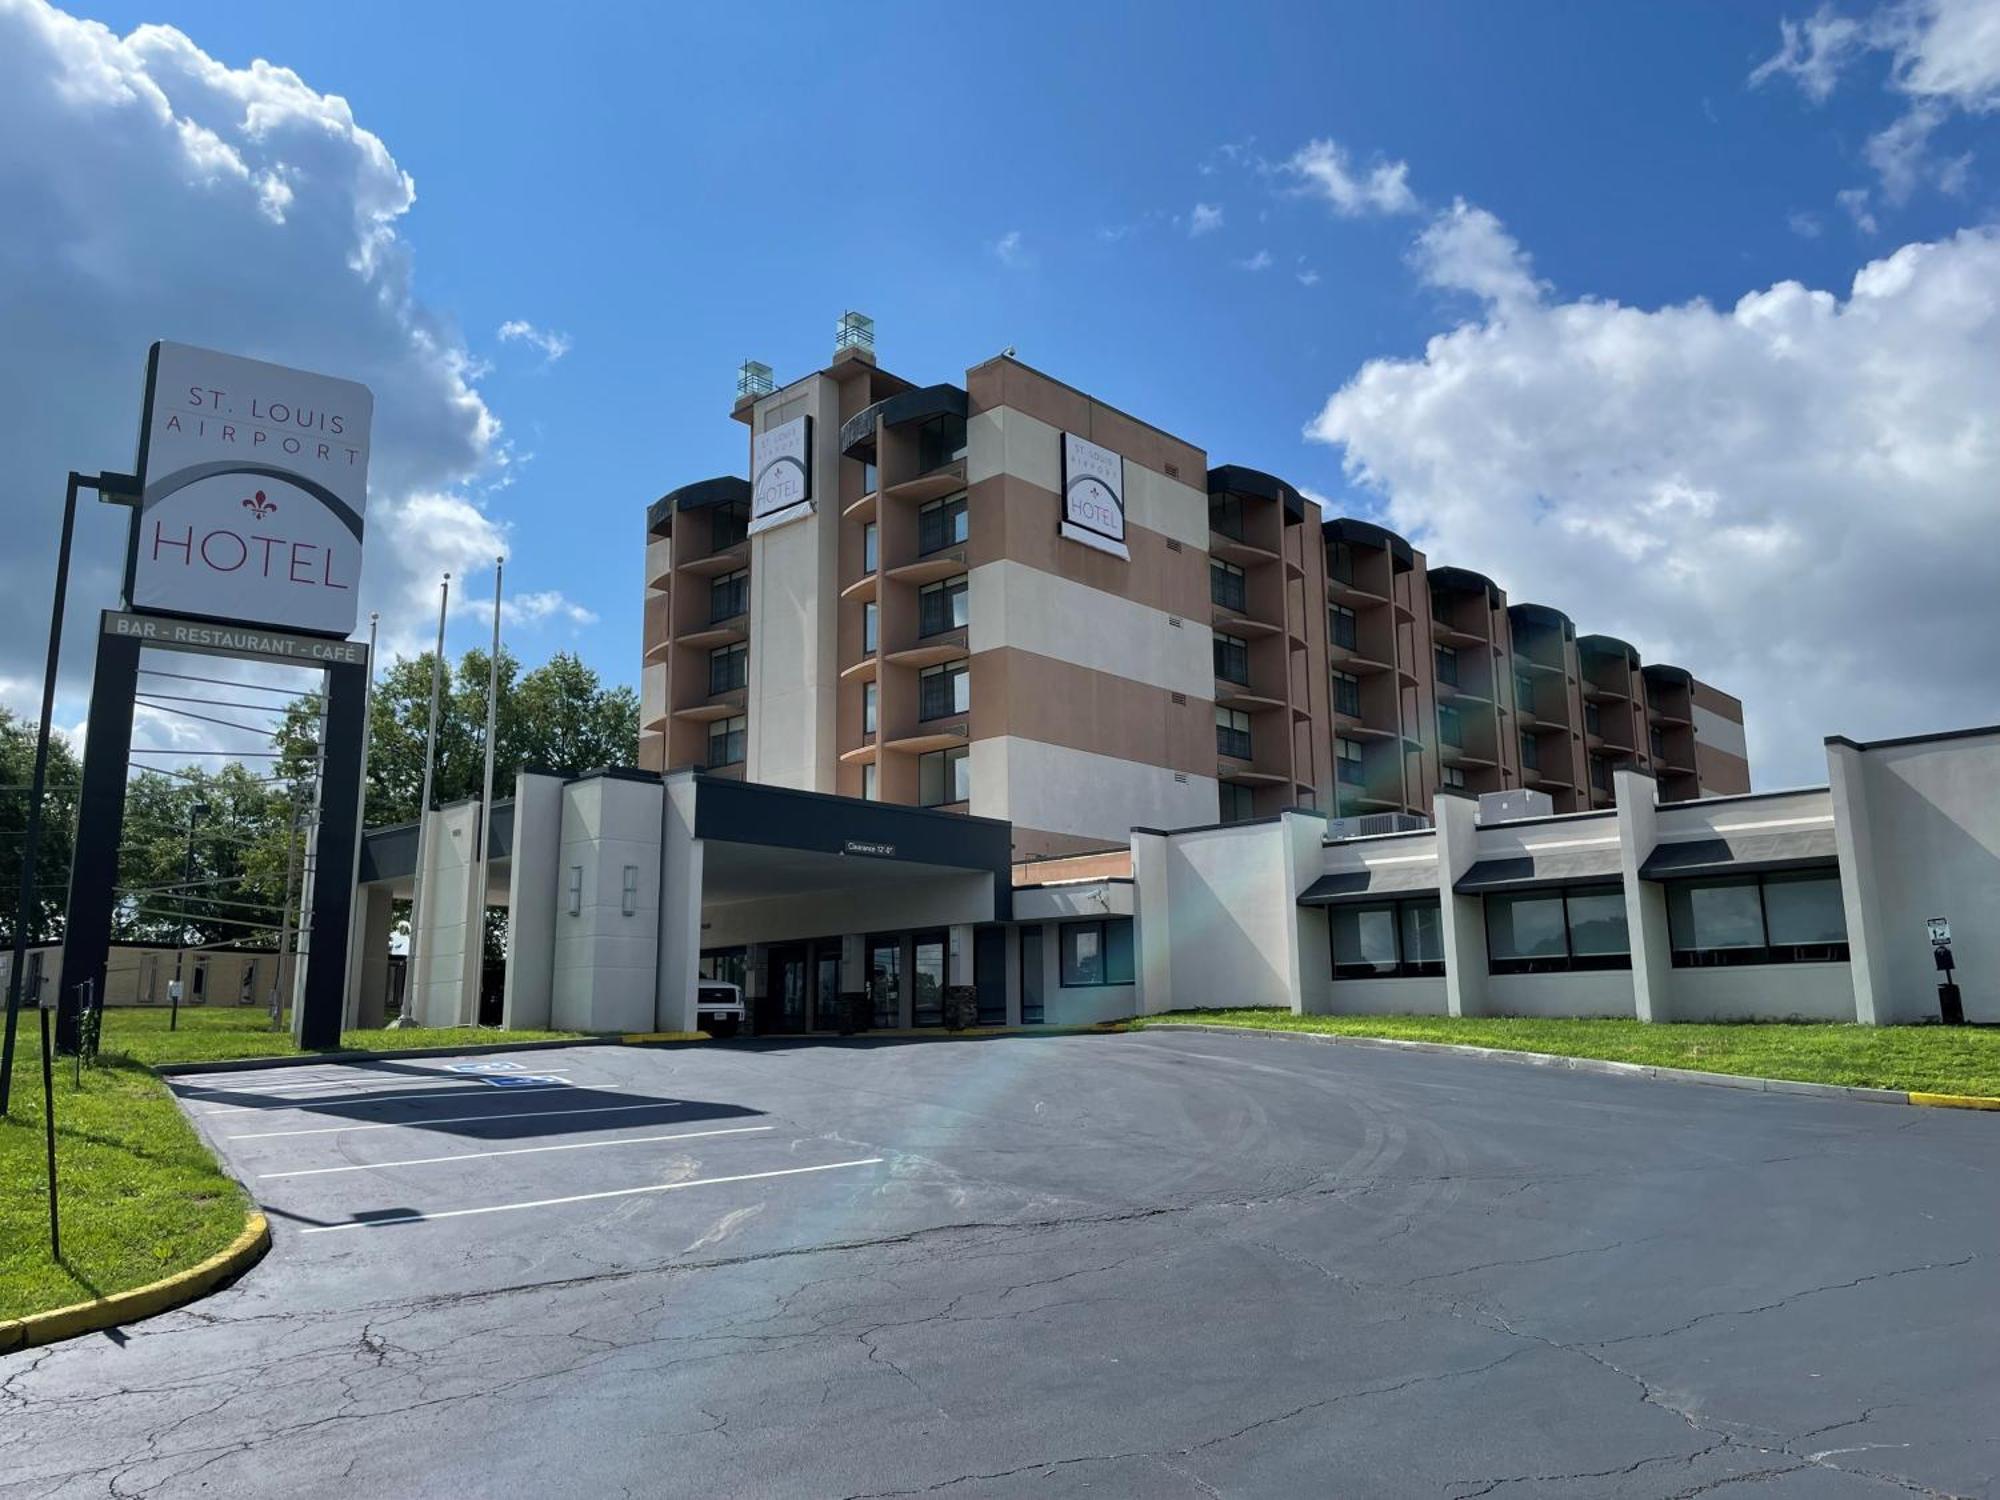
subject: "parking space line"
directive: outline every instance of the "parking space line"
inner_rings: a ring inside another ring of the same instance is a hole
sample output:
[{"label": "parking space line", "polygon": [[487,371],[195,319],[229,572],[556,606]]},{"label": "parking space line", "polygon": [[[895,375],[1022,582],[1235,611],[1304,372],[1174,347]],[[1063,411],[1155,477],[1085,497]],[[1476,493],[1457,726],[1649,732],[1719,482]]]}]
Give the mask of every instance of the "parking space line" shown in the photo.
[{"label": "parking space line", "polygon": [[776,1126],[735,1127],[642,1137],[595,1141],[455,1154],[436,1157],[261,1173],[258,1179],[294,1178],[455,1162],[496,1157],[655,1143],[772,1131]]},{"label": "parking space line", "polygon": [[[389,1078],[366,1073],[354,1078],[321,1080],[297,1084],[270,1085],[248,1089],[235,1087],[225,1088],[206,1086],[197,1090],[176,1090],[178,1097],[205,1101],[235,1093],[248,1091],[283,1097],[299,1097],[312,1092],[335,1089],[351,1089],[388,1092],[400,1088],[413,1088],[445,1083],[476,1084],[492,1077],[523,1076],[560,1076],[571,1072],[569,1068],[547,1068],[517,1075],[497,1074],[466,1075],[443,1072],[401,1075]],[[362,1085],[372,1085],[373,1089],[363,1089]]]},{"label": "parking space line", "polygon": [[761,1180],[879,1164],[885,1159],[877,1157],[825,1164],[626,1188],[553,1198],[432,1212],[411,1212],[392,1218],[359,1220],[343,1224],[310,1226],[301,1230],[302,1235],[389,1227],[519,1210],[674,1191],[702,1186]]},{"label": "parking space line", "polygon": [[[376,1122],[230,1135],[224,1138],[233,1141],[387,1129],[406,1129],[448,1124],[523,1118],[553,1118],[610,1112],[630,1112],[653,1109],[684,1108],[690,1107],[685,1101],[664,1101],[652,1103],[611,1106],[598,1106],[569,1110],[536,1110],[495,1112],[466,1116],[412,1119],[405,1121]],[[504,1096],[488,1095],[497,1099]]]},{"label": "parking space line", "polygon": [[[204,1118],[237,1113],[295,1112],[322,1107],[338,1102],[351,1103],[357,1107],[373,1103],[398,1103],[445,1098],[498,1097],[496,1091],[482,1084],[473,1084],[463,1088],[427,1093],[387,1090],[359,1091],[349,1099],[343,1101],[337,1096],[326,1096],[281,1104],[232,1106],[202,1112]],[[569,1083],[518,1086],[510,1092],[516,1093],[561,1091],[580,1087]],[[623,1086],[615,1083],[588,1085],[590,1089],[615,1089]]]}]

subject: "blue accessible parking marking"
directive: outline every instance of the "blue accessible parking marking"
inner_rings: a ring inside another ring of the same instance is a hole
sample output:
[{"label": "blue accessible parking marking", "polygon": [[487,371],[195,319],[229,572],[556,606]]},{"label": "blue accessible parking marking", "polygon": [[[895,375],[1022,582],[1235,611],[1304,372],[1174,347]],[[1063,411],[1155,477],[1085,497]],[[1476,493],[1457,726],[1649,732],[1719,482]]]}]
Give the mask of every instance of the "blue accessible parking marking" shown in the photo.
[{"label": "blue accessible parking marking", "polygon": [[550,1075],[514,1074],[503,1076],[486,1076],[480,1080],[491,1086],[505,1088],[554,1087],[568,1086],[567,1080]]},{"label": "blue accessible parking marking", "polygon": [[514,1061],[487,1061],[485,1062],[466,1062],[447,1065],[446,1071],[459,1074],[471,1074],[475,1075],[517,1073],[521,1072],[523,1065]]}]

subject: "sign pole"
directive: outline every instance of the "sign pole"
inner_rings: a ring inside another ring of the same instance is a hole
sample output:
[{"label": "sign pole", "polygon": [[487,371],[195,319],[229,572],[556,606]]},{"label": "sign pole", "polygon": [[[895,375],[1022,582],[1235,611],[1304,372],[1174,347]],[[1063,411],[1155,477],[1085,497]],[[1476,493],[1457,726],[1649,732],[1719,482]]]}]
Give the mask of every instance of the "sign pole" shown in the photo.
[{"label": "sign pole", "polygon": [[490,855],[490,836],[493,795],[502,591],[505,559],[497,556],[491,651],[489,661],[489,687],[485,731],[483,789],[480,816],[476,899],[478,912],[475,936],[475,979],[471,1023],[477,1027],[484,980],[484,946],[486,931],[486,888]]},{"label": "sign pole", "polygon": [[49,1009],[40,1005],[39,1010],[42,1051],[42,1071],[44,1088],[47,1179],[51,1252],[52,1259],[61,1261],[56,1168],[55,1130],[52,1075],[53,1071]]},{"label": "sign pole", "polygon": [[428,721],[425,744],[425,760],[419,811],[417,857],[413,874],[410,935],[406,950],[406,970],[402,1010],[395,1025],[399,1029],[415,1026],[414,1005],[418,995],[421,972],[421,931],[423,879],[435,760],[435,739],[439,709],[450,576],[448,571],[442,578],[437,643],[434,655]]}]

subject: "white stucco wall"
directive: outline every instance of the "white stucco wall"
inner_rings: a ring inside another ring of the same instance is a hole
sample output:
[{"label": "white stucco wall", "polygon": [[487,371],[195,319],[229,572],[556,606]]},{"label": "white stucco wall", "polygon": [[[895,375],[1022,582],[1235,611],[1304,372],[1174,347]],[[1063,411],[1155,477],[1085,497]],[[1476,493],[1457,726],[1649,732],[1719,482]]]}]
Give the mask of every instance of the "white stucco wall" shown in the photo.
[{"label": "white stucco wall", "polygon": [[1615,970],[1571,973],[1519,975],[1487,975],[1484,1015],[1553,1018],[1582,1017],[1633,1017],[1635,1013],[1630,971]]},{"label": "white stucco wall", "polygon": [[563,778],[522,772],[515,777],[512,852],[509,865],[508,955],[503,1001],[503,1024],[510,1028],[543,1028],[549,1025],[553,993],[553,971],[562,830]]},{"label": "white stucco wall", "polygon": [[1311,1013],[1338,1015],[1443,1015],[1447,1013],[1446,981],[1441,977],[1425,978],[1339,979],[1329,986],[1323,1006],[1315,1006]]},{"label": "white stucco wall", "polygon": [[[591,1031],[651,1031],[654,1027],[661,867],[660,837],[663,787],[659,784],[604,777],[569,784],[564,790],[553,964],[551,1023],[558,1028]],[[632,912],[624,909],[624,871],[629,866],[637,870],[637,890]],[[571,871],[582,871],[579,910],[570,910]]]},{"label": "white stucco wall", "polygon": [[708,948],[990,922],[994,908],[991,873],[975,872],[944,874],[928,871],[904,881],[724,903],[703,902],[701,947]]},{"label": "white stucco wall", "polygon": [[1854,990],[1849,964],[1845,963],[1796,964],[1706,968],[1678,968],[1673,970],[1672,1019],[1684,1021],[1769,1020],[1805,1020],[1850,1022],[1854,1020]]},{"label": "white stucco wall", "polygon": [[[968,481],[971,485],[1004,472],[1054,493],[1061,493],[1061,431],[1015,408],[998,408],[972,416],[968,422]],[[1129,461],[1125,466],[1125,502],[1128,522],[1182,541],[1185,545],[1205,550],[1208,544],[1208,501],[1206,492]]]},{"label": "white stucco wall", "polygon": [[1214,692],[1213,633],[1206,623],[1173,617],[1144,603],[1012,560],[998,560],[974,568],[968,576],[968,641],[973,652],[1012,648],[1196,698],[1207,698]]},{"label": "white stucco wall", "polygon": [[[1171,913],[1172,1006],[1178,1008],[1273,1006],[1294,1009],[1298,1003],[1294,892],[1290,873],[1291,835],[1284,820],[1180,834],[1166,840],[1165,869]],[[1144,997],[1148,1012],[1163,1008],[1150,993]]]},{"label": "white stucco wall", "polygon": [[1216,779],[1193,774],[1180,781],[1170,769],[1008,735],[974,740],[970,748],[973,814],[1006,819],[1019,826],[1118,843],[1125,842],[1134,826],[1192,826],[1215,820],[1219,804]]}]

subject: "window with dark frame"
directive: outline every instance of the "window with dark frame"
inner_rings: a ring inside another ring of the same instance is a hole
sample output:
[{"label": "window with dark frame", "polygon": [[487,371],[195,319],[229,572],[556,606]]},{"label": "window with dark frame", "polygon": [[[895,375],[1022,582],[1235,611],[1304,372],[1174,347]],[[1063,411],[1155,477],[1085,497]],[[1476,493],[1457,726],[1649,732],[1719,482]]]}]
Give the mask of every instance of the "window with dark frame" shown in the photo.
[{"label": "window with dark frame", "polygon": [[1489,893],[1484,897],[1489,973],[1497,975],[1551,973],[1630,969],[1631,959],[1622,886],[1614,884],[1550,888],[1525,892]]},{"label": "window with dark frame", "polygon": [[1358,676],[1336,669],[1331,672],[1334,711],[1352,717],[1359,717],[1361,713],[1361,684]]},{"label": "window with dark frame", "polygon": [[1435,674],[1438,681],[1447,685],[1454,686],[1459,685],[1458,666],[1458,652],[1454,647],[1440,645],[1434,648]]},{"label": "window with dark frame", "polygon": [[864,603],[862,613],[864,654],[873,654],[877,649],[879,637],[878,631],[879,613],[877,603],[871,600]]},{"label": "window with dark frame", "polygon": [[1246,576],[1243,569],[1220,559],[1211,558],[1210,565],[1211,602],[1218,607],[1240,614],[1246,609],[1247,601]]},{"label": "window with dark frame", "polygon": [[1597,702],[1586,702],[1584,709],[1585,726],[1587,733],[1594,735],[1602,735],[1602,718],[1601,707]]},{"label": "window with dark frame", "polygon": [[1060,927],[1060,984],[1066,988],[1093,987],[1134,983],[1133,922],[1129,916],[1101,920],[1063,923]]},{"label": "window with dark frame", "polygon": [[1223,782],[1218,786],[1219,800],[1219,820],[1227,824],[1254,819],[1254,793],[1251,787],[1239,783]]},{"label": "window with dark frame", "polygon": [[901,939],[894,936],[872,936],[867,941],[868,984],[873,1025],[879,1029],[893,1028],[900,1025]]},{"label": "window with dark frame", "polygon": [[1537,743],[1533,735],[1523,731],[1519,737],[1520,760],[1523,770],[1539,771],[1539,763]]},{"label": "window with dark frame", "polygon": [[1365,785],[1366,780],[1363,768],[1362,748],[1359,742],[1345,737],[1336,737],[1337,778],[1340,783],[1352,785]]},{"label": "window with dark frame", "polygon": [[747,737],[747,716],[740,715],[710,722],[708,737],[707,765],[711,768],[740,764],[745,760]]},{"label": "window with dark frame", "polygon": [[1536,691],[1533,677],[1526,673],[1516,672],[1515,679],[1516,709],[1524,717],[1531,718],[1535,717]]},{"label": "window with dark frame", "polygon": [[1838,872],[1809,871],[1668,882],[1667,893],[1671,962],[1675,967],[1705,967],[1848,961],[1850,951]]},{"label": "window with dark frame", "polygon": [[709,693],[713,695],[745,687],[747,680],[747,647],[741,643],[712,649],[709,654]]},{"label": "window with dark frame", "polygon": [[925,473],[966,457],[968,424],[965,417],[952,413],[944,413],[924,420],[917,432],[919,473]]},{"label": "window with dark frame", "polygon": [[1241,501],[1236,495],[1210,497],[1210,530],[1240,542],[1244,539],[1243,516]]},{"label": "window with dark frame", "polygon": [[748,512],[744,507],[732,505],[711,509],[711,552],[721,552],[745,540],[747,536]]},{"label": "window with dark frame", "polygon": [[961,575],[922,586],[919,591],[919,637],[926,637],[965,627],[968,621],[968,575]]},{"label": "window with dark frame", "polygon": [[961,493],[924,504],[918,510],[918,555],[923,556],[966,542],[969,534],[967,494]]},{"label": "window with dark frame", "polygon": [[1650,746],[1653,758],[1657,761],[1664,762],[1667,754],[1665,737],[1663,731],[1658,727],[1651,727],[1649,736]]},{"label": "window with dark frame", "polygon": [[919,673],[919,720],[926,721],[969,712],[969,682],[968,661],[960,660],[924,668]]},{"label": "window with dark frame", "polygon": [[1445,974],[1440,901],[1434,896],[1376,903],[1336,904],[1327,908],[1332,974],[1335,979],[1437,977]]},{"label": "window with dark frame", "polygon": [[1250,677],[1248,642],[1243,639],[1217,631],[1213,637],[1213,660],[1214,674],[1217,679],[1245,686],[1249,685]]},{"label": "window with dark frame", "polygon": [[969,749],[965,747],[953,747],[921,754],[918,758],[919,784],[919,806],[936,807],[969,801],[970,777]]},{"label": "window with dark frame", "polygon": [[1336,581],[1351,586],[1354,582],[1354,558],[1352,546],[1344,541],[1336,541],[1329,544],[1327,561],[1329,576]]},{"label": "window with dark frame", "polygon": [[943,1024],[943,995],[947,980],[946,957],[948,950],[946,932],[934,931],[914,934],[912,950],[912,1023],[916,1026],[938,1026]]},{"label": "window with dark frame", "polygon": [[1601,757],[1592,756],[1589,760],[1589,774],[1591,786],[1596,790],[1609,793],[1613,788],[1612,767],[1609,761]]},{"label": "window with dark frame", "polygon": [[862,718],[862,727],[864,734],[873,734],[877,732],[879,695],[877,682],[871,680],[863,683]]},{"label": "window with dark frame", "polygon": [[744,614],[747,610],[749,583],[749,569],[741,569],[716,577],[710,584],[710,623],[715,624]]},{"label": "window with dark frame", "polygon": [[1357,619],[1354,610],[1338,604],[1330,604],[1328,609],[1329,635],[1332,644],[1351,651],[1357,649]]},{"label": "window with dark frame", "polygon": [[1460,716],[1457,709],[1448,705],[1439,705],[1437,709],[1438,731],[1440,744],[1453,747],[1463,747],[1463,734]]},{"label": "window with dark frame", "polygon": [[1218,706],[1215,710],[1217,749],[1220,755],[1246,760],[1253,759],[1253,753],[1249,713]]},{"label": "window with dark frame", "polygon": [[863,543],[863,572],[869,574],[876,572],[879,560],[878,540],[879,536],[878,523],[871,521],[864,524],[862,537]]},{"label": "window with dark frame", "polygon": [[1453,790],[1464,790],[1468,784],[1463,768],[1455,766],[1442,766],[1440,772],[1441,787]]}]

